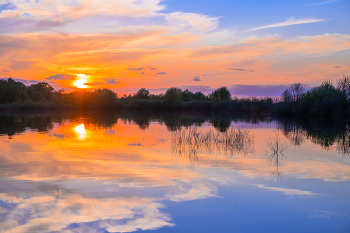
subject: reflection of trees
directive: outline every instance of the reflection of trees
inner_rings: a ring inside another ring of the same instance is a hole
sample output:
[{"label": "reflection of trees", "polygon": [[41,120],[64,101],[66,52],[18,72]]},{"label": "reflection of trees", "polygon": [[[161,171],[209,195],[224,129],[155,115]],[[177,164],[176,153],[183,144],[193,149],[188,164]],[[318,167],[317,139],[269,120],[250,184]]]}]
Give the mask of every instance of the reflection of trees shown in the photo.
[{"label": "reflection of trees", "polygon": [[298,146],[302,145],[305,141],[305,136],[306,136],[304,131],[300,128],[295,125],[291,125],[290,127],[284,127],[282,130],[282,132],[287,139],[292,143],[292,145]]},{"label": "reflection of trees", "polygon": [[275,137],[273,138],[269,137],[267,144],[267,148],[268,148],[266,152],[268,160],[270,166],[272,165],[275,169],[276,170],[272,173],[275,174],[280,178],[282,179],[282,178],[279,172],[279,167],[283,161],[284,159],[286,162],[287,158],[282,152],[287,148],[287,145],[283,144],[280,140],[277,133]]},{"label": "reflection of trees", "polygon": [[227,156],[231,156],[235,154],[246,154],[253,151],[253,147],[254,141],[254,137],[248,129],[236,129],[230,128],[224,132],[218,132],[211,129],[209,130],[201,130],[195,127],[181,129],[171,132],[172,142],[172,153],[181,158],[185,155],[185,159],[191,163],[192,167],[194,164],[199,162],[198,153],[213,154],[223,155]]},{"label": "reflection of trees", "polygon": [[0,135],[7,135],[10,137],[16,134],[22,133],[27,129],[35,130],[39,132],[44,133],[53,128],[53,120],[50,116],[44,115],[40,117],[36,115],[32,116],[28,116],[24,115],[25,116],[4,115],[0,115]]},{"label": "reflection of trees", "polygon": [[169,131],[176,131],[184,127],[200,127],[206,122],[210,123],[220,132],[225,132],[230,126],[232,122],[239,123],[239,122],[253,124],[258,124],[262,122],[269,124],[271,122],[271,118],[265,118],[261,116],[238,115],[224,115],[226,116],[211,114],[210,112],[206,112],[198,114],[192,114],[180,112],[162,111],[120,111],[116,112],[112,111],[85,111],[81,112],[73,111],[66,111],[62,112],[47,112],[43,113],[35,112],[6,114],[0,115],[0,134],[6,134],[10,136],[19,133],[24,132],[25,128],[35,129],[40,132],[46,132],[52,128],[54,123],[60,123],[66,119],[74,121],[81,118],[87,118],[91,120],[91,124],[97,127],[111,127],[120,120],[125,123],[136,124],[143,130],[147,129],[152,122],[157,122],[166,126]]},{"label": "reflection of trees", "polygon": [[229,129],[231,122],[232,121],[228,118],[220,118],[214,117],[211,122],[212,122],[212,123],[214,127],[215,128],[220,132],[226,132],[228,128]]},{"label": "reflection of trees", "polygon": [[169,112],[153,112],[131,111],[123,111],[115,114],[117,118],[121,119],[124,123],[128,122],[138,124],[139,128],[143,130],[148,128],[151,122],[157,122],[161,123],[165,125],[169,131],[175,131],[179,129],[184,126],[188,127],[189,126],[201,126],[209,118],[205,115],[199,115],[181,114]]},{"label": "reflection of trees", "polygon": [[336,149],[340,154],[341,152],[342,156],[350,154],[350,131],[348,125],[346,125],[346,130],[342,132],[340,136],[338,138],[337,136],[336,142],[337,146]]},{"label": "reflection of trees", "polygon": [[280,119],[279,123],[279,127],[282,131],[285,136],[290,140],[293,145],[299,145],[303,143],[305,139],[309,139],[313,143],[320,146],[324,149],[328,150],[335,149],[344,156],[350,154],[350,131],[347,122],[328,122],[320,120],[307,121],[303,120],[291,119],[285,118],[287,119]]}]

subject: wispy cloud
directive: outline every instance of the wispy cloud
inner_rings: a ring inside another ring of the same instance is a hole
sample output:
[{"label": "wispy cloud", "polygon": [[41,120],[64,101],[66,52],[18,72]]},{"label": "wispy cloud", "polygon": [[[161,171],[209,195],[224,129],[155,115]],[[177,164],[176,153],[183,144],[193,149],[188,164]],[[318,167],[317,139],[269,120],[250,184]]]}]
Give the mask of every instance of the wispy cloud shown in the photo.
[{"label": "wispy cloud", "polygon": [[317,5],[321,5],[331,3],[337,2],[340,0],[329,0],[331,1],[327,1],[311,4],[305,5],[308,6]]},{"label": "wispy cloud", "polygon": [[318,193],[314,193],[310,191],[305,191],[297,189],[278,188],[276,187],[267,187],[261,184],[258,184],[257,187],[270,190],[273,191],[282,192],[286,195],[297,195],[310,196],[319,195]]},{"label": "wispy cloud", "polygon": [[104,78],[103,80],[108,84],[115,84],[122,83],[115,80],[117,79],[112,78]]},{"label": "wispy cloud", "polygon": [[278,27],[294,25],[302,24],[313,23],[319,22],[326,21],[326,19],[308,18],[310,19],[297,19],[291,18],[286,21],[279,23],[268,25],[251,29],[247,31],[253,31],[262,29]]},{"label": "wispy cloud", "polygon": [[249,72],[255,72],[252,70],[248,69],[234,68],[228,68],[228,70],[238,71]]},{"label": "wispy cloud", "polygon": [[73,80],[77,77],[74,75],[59,74],[55,74],[55,75],[50,76],[46,79],[49,80]]},{"label": "wispy cloud", "polygon": [[128,68],[128,70],[133,71],[137,71],[144,70],[144,68]]}]

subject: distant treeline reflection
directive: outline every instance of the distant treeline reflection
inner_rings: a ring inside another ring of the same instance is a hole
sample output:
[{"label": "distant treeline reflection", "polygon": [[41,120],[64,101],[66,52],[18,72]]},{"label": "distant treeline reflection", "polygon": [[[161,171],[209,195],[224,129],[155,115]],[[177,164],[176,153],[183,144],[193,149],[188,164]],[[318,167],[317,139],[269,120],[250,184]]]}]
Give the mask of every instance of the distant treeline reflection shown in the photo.
[{"label": "distant treeline reflection", "polygon": [[282,118],[278,119],[279,127],[282,131],[282,132],[292,145],[299,146],[305,142],[306,140],[310,140],[314,144],[318,145],[327,150],[335,150],[344,155],[350,155],[350,122],[332,122],[324,120],[319,121],[311,120],[307,121],[288,118]]},{"label": "distant treeline reflection", "polygon": [[26,130],[33,130],[41,133],[45,133],[52,129],[55,123],[59,125],[66,120],[77,120],[81,118],[89,118],[89,123],[97,127],[108,128],[121,121],[124,123],[135,124],[142,130],[146,130],[153,122],[164,124],[169,131],[177,131],[192,127],[200,127],[207,123],[213,126],[216,131],[224,133],[229,131],[232,123],[251,124],[277,124],[282,132],[292,145],[298,146],[303,144],[307,139],[327,150],[336,150],[343,155],[350,155],[350,131],[348,122],[341,121],[313,120],[307,121],[294,118],[275,118],[253,115],[222,116],[210,113],[206,114],[184,114],[172,112],[165,113],[159,112],[119,111],[121,112],[77,112],[51,113],[19,113],[15,114],[11,113],[0,115],[0,135],[6,135],[11,136],[22,133]]},{"label": "distant treeline reflection", "polygon": [[90,124],[100,127],[108,128],[115,124],[120,120],[124,123],[134,124],[138,125],[141,130],[146,130],[152,122],[164,124],[169,131],[175,131],[183,128],[184,127],[199,127],[207,122],[213,125],[216,130],[220,132],[226,132],[229,128],[232,122],[238,122],[256,124],[263,122],[269,123],[272,119],[255,116],[241,116],[221,117],[214,114],[178,114],[174,112],[169,112],[166,114],[163,112],[149,112],[122,111],[118,112],[71,112],[57,113],[53,114],[48,112],[44,113],[16,113],[18,114],[9,113],[0,115],[0,135],[6,135],[11,136],[22,133],[27,129],[33,130],[44,133],[52,129],[55,123],[60,124],[65,120],[71,120],[75,121],[81,118],[88,118]]}]

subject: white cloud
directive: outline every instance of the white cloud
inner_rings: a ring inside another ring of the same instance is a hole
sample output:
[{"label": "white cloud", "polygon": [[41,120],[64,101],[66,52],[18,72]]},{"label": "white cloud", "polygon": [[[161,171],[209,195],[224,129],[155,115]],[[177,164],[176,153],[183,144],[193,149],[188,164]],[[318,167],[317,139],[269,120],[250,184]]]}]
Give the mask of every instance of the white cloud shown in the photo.
[{"label": "white cloud", "polygon": [[310,19],[297,19],[291,18],[286,21],[279,23],[268,25],[251,29],[247,31],[253,31],[262,29],[278,27],[294,25],[302,24],[313,23],[319,22],[326,21],[326,19],[308,18]]},{"label": "white cloud", "polygon": [[67,1],[56,0],[36,1],[33,0],[29,1],[15,0],[11,3],[15,5],[17,10],[7,10],[6,15],[13,17],[17,15],[18,16],[26,14],[35,19],[41,20],[45,19],[68,20],[89,16],[101,14],[105,15],[126,16],[132,17],[143,16],[149,16],[154,14],[159,11],[164,9],[164,6],[159,4],[160,0],[141,0],[137,1],[129,0],[117,0],[119,1],[109,0],[102,1],[96,0],[89,0]]},{"label": "white cloud", "polygon": [[[32,196],[39,194],[28,192],[0,194],[0,200],[7,204],[11,204],[10,208],[6,208],[0,209],[5,220],[0,223],[0,228],[5,231],[12,232],[36,232],[40,231],[51,232],[51,231],[70,232],[68,226],[73,223],[81,225],[75,230],[81,230],[81,232],[90,232],[94,230],[85,223],[96,222],[100,228],[112,232],[133,232],[139,230],[152,230],[166,226],[174,226],[174,224],[170,223],[171,219],[166,215],[158,210],[164,206],[147,198],[129,197],[97,198],[89,197],[79,194],[70,194],[63,191],[63,193],[57,193],[45,194],[38,196]],[[35,214],[22,214],[25,213],[31,213],[35,210]]]},{"label": "white cloud", "polygon": [[305,191],[297,189],[288,189],[284,188],[268,187],[263,186],[265,185],[259,184],[258,183],[257,187],[270,190],[273,191],[281,192],[285,194],[286,195],[295,195],[310,196],[319,195],[319,194],[311,192],[312,191]]},{"label": "white cloud", "polygon": [[218,17],[215,18],[200,14],[191,13],[175,12],[169,14],[165,16],[165,19],[172,25],[177,28],[190,30],[196,32],[205,32],[213,30],[217,28],[218,26]]},{"label": "white cloud", "polygon": [[193,182],[191,185],[187,186],[185,184],[174,186],[174,189],[170,189],[168,193],[165,196],[165,198],[171,201],[177,202],[194,200],[205,199],[211,197],[216,197],[218,196],[214,193],[216,192],[216,187],[208,183],[197,183]]}]

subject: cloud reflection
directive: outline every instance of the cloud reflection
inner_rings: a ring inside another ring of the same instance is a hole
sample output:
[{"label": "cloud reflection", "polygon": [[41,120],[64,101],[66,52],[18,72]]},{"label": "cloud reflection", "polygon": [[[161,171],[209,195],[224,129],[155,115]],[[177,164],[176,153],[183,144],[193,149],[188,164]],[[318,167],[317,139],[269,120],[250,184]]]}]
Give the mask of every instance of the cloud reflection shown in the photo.
[{"label": "cloud reflection", "polygon": [[163,206],[148,198],[142,198],[135,196],[118,196],[107,198],[98,198],[93,196],[89,196],[89,193],[71,193],[75,190],[63,190],[53,192],[40,193],[30,192],[0,194],[0,199],[6,205],[2,209],[2,217],[4,221],[0,222],[1,229],[6,232],[50,232],[54,231],[73,232],[81,231],[96,232],[103,229],[109,232],[131,232],[139,230],[152,230],[166,226],[173,226],[169,217],[159,211]]},{"label": "cloud reflection", "polygon": [[[225,135],[242,135],[243,131],[235,131],[215,129],[216,121],[206,122],[202,119],[200,128],[196,131],[190,127],[178,135],[195,149],[199,159],[195,167],[180,166],[177,162],[178,157],[171,156],[172,135],[178,131],[168,132],[174,128],[157,123],[152,117],[145,129],[141,129],[136,123],[145,124],[144,118],[132,120],[117,119],[108,123],[100,120],[98,125],[95,118],[80,118],[77,126],[77,121],[63,120],[60,124],[52,123],[47,131],[20,131],[7,143],[0,142],[0,194],[2,218],[0,228],[10,232],[64,231],[69,232],[98,232],[102,230],[110,232],[130,232],[140,230],[150,230],[174,225],[166,209],[162,209],[162,201],[180,202],[218,197],[218,185],[235,185],[236,180],[240,182],[257,178],[265,180],[272,180],[271,170],[264,155],[266,146],[266,137],[275,136],[274,127],[266,128],[256,125],[250,125],[249,135],[254,136],[254,150],[243,154],[246,143],[240,144],[236,141],[226,140]],[[347,158],[340,156],[335,159],[310,141],[306,140],[300,147],[288,147],[288,162],[280,168],[284,175],[291,175],[297,179],[304,178],[316,178],[331,181],[344,181],[350,178],[350,166],[339,162],[339,157],[343,160]],[[269,192],[278,192],[303,198],[320,195],[311,191],[285,187],[269,187],[265,184],[255,185],[256,190],[264,189]],[[219,151],[215,146],[223,144],[224,141],[233,144],[238,156],[228,156],[224,153],[208,153]],[[183,124],[175,124],[177,129],[187,125],[185,119]],[[202,143],[207,135],[212,135],[211,140],[206,140],[206,145]],[[188,147],[181,158],[187,160]],[[298,158],[299,150],[305,150]],[[195,122],[191,117],[188,121]],[[236,137],[243,139],[247,137]]]},{"label": "cloud reflection", "polygon": [[312,196],[319,195],[319,194],[311,192],[312,191],[305,191],[297,189],[278,188],[276,187],[267,187],[262,184],[258,184],[260,185],[256,185],[257,187],[270,190],[273,191],[281,192],[285,194],[286,195],[295,195]]}]

